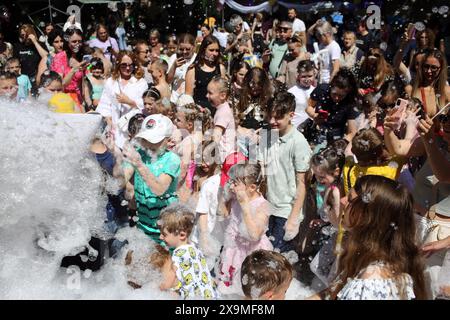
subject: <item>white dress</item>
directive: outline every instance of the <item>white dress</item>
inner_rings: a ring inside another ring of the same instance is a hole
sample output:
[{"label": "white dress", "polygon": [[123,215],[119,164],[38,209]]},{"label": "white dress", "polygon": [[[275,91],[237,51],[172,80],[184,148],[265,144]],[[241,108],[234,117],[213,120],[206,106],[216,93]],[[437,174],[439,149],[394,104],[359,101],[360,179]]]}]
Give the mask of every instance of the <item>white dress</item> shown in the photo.
[{"label": "white dress", "polygon": [[[349,279],[346,284],[337,295],[338,300],[410,300],[415,298],[413,287],[413,281],[410,275],[403,273],[400,279],[392,279],[394,278],[383,279],[379,277],[374,277],[365,279],[357,278]],[[361,274],[367,272],[377,271],[385,266],[382,262],[374,262],[358,274]]]}]

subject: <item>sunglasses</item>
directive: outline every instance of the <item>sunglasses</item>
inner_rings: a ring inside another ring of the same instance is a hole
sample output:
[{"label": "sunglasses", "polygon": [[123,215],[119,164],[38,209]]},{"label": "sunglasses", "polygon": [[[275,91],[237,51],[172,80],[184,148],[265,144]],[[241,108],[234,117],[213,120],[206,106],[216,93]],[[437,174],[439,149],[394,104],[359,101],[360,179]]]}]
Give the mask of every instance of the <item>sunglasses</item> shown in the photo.
[{"label": "sunglasses", "polygon": [[423,64],[422,67],[425,70],[429,70],[430,68],[432,72],[437,72],[440,68],[440,67],[433,65],[427,64]]},{"label": "sunglasses", "polygon": [[120,65],[119,65],[121,69],[128,69],[126,68],[134,69],[135,65],[134,67],[134,64],[121,63]]}]

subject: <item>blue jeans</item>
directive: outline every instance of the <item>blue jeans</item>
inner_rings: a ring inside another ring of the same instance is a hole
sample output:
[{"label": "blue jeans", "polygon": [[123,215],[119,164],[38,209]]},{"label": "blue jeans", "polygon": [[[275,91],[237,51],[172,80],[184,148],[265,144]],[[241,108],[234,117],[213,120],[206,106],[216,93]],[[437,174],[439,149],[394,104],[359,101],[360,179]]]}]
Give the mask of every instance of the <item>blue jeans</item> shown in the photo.
[{"label": "blue jeans", "polygon": [[287,219],[282,217],[270,216],[269,221],[269,225],[267,233],[266,233],[270,240],[274,248],[280,250],[280,252],[285,252],[290,251],[295,249],[294,242],[293,240],[287,241],[283,240],[285,232],[284,227],[286,223]]}]

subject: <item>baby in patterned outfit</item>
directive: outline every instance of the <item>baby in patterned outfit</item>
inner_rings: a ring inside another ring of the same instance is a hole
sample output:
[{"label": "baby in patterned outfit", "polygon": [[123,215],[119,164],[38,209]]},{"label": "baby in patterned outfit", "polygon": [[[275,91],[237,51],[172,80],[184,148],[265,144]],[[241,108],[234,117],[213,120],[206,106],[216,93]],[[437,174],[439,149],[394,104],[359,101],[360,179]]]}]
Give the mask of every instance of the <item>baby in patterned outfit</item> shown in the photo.
[{"label": "baby in patterned outfit", "polygon": [[161,211],[160,218],[158,222],[161,232],[160,239],[164,241],[167,246],[171,248],[175,248],[172,254],[172,260],[169,272],[164,272],[164,280],[160,287],[163,290],[172,290],[178,293],[184,299],[218,299],[219,295],[216,289],[216,285],[209,271],[205,257],[201,251],[194,245],[190,243],[189,238],[194,224],[195,214],[187,206],[179,204],[173,204]]}]

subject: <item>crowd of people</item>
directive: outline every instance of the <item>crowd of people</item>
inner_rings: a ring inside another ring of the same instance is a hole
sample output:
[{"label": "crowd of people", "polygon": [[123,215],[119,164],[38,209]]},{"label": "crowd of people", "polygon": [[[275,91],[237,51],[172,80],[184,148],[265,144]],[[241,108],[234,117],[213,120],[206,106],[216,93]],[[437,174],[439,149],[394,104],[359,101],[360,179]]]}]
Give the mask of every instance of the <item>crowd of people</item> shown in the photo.
[{"label": "crowd of people", "polygon": [[[450,90],[444,44],[428,26],[406,25],[392,57],[387,55],[382,36],[367,26],[368,17],[362,17],[354,29],[340,30],[326,17],[308,26],[298,18],[296,9],[288,9],[288,15],[274,19],[270,29],[264,28],[267,16],[259,12],[249,21],[234,13],[223,29],[206,20],[196,36],[186,33],[172,36],[164,43],[158,30],[152,28],[147,39],[126,39],[109,33],[107,26],[99,23],[87,38],[81,24],[71,16],[62,30],[50,23],[45,26],[45,34],[38,38],[33,24],[19,26],[17,44],[6,43],[0,30],[0,99],[26,103],[36,99],[57,112],[100,114],[105,119],[102,134],[94,138],[91,148],[104,172],[121,182],[120,194],[108,194],[108,205],[105,209],[105,228],[114,233],[120,228],[136,227],[146,234],[156,247],[147,268],[156,268],[162,273],[160,289],[170,291],[182,299],[216,299],[230,297],[253,299],[283,299],[294,277],[317,292],[311,299],[433,299],[450,297],[450,284],[442,280],[449,268],[443,264],[450,247],[450,125],[449,116]],[[136,289],[144,284],[130,283]]]}]

